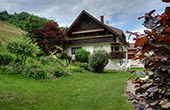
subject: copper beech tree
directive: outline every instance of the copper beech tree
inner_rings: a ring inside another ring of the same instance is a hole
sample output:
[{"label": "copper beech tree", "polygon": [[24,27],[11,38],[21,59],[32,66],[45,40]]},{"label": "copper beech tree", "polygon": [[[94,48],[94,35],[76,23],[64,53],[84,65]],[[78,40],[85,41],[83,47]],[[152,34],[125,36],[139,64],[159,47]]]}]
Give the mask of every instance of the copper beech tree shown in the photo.
[{"label": "copper beech tree", "polygon": [[[148,29],[143,31],[146,34],[141,34],[137,32],[134,33],[126,31],[131,35],[137,36],[133,39],[137,42],[135,42],[135,46],[138,50],[135,55],[135,59],[139,59],[144,63],[145,71],[144,69],[145,74],[149,77],[147,79],[143,80],[139,77],[132,81],[133,84],[135,84],[135,94],[134,94],[129,91],[126,92],[129,96],[129,100],[134,102],[131,105],[135,106],[134,110],[170,110],[170,7],[166,7],[165,12],[160,15],[156,15],[152,14],[157,10],[153,10],[143,16],[138,18],[139,19],[140,19],[144,18],[145,20],[143,24]],[[169,4],[170,0],[161,0]],[[131,71],[131,73],[136,73],[135,71]]]},{"label": "copper beech tree", "polygon": [[63,30],[59,28],[57,23],[55,22],[48,22],[48,23],[44,25],[42,30],[36,30],[33,35],[33,39],[37,41],[35,42],[38,42],[39,47],[47,54],[51,54],[49,53],[52,52],[58,48],[55,47],[59,46],[63,46],[66,42],[68,38],[65,34],[64,30]]}]

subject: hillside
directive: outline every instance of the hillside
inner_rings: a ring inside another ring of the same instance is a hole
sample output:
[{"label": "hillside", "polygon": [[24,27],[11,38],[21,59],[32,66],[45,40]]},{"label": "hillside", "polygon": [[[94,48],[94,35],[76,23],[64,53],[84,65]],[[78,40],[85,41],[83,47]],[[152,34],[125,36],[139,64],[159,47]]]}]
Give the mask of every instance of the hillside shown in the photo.
[{"label": "hillside", "polygon": [[20,39],[22,35],[26,33],[26,32],[22,30],[19,28],[18,28],[15,26],[6,22],[2,21],[0,21],[0,52],[5,52],[6,51],[5,47],[6,45],[6,41],[9,40]]}]

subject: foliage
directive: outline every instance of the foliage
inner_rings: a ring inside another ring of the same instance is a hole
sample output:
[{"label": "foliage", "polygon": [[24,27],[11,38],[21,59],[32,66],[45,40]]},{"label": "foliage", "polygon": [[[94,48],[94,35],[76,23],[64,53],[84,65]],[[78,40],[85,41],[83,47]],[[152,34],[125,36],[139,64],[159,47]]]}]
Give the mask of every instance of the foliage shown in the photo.
[{"label": "foliage", "polygon": [[1,12],[0,13],[0,20],[5,21],[8,19],[9,15],[7,11],[5,10]]},{"label": "foliage", "polygon": [[[151,29],[151,31],[147,30],[144,30],[145,34],[133,33],[130,32],[131,35],[136,35],[135,41],[136,39],[135,46],[139,49],[136,53],[136,59],[140,59],[144,62],[144,66],[146,70],[144,71],[147,76],[148,74],[148,79],[143,80],[139,78],[136,78],[133,82],[135,85],[135,94],[128,92],[127,92],[130,97],[129,101],[130,100],[134,100],[133,101],[132,105],[135,106],[135,110],[169,110],[170,108],[170,56],[170,22],[169,24],[170,18],[170,7],[167,7],[164,13],[160,15],[154,15],[152,14],[156,11],[154,9],[150,12],[145,14],[145,16],[140,17],[137,19],[145,18],[144,25],[146,27],[150,29]],[[170,0],[162,0],[165,2],[170,2]],[[136,71],[132,71],[132,73],[134,72]]]},{"label": "foliage", "polygon": [[67,52],[62,52],[60,57],[61,59],[65,59],[69,61],[71,61],[71,57],[67,55]]},{"label": "foliage", "polygon": [[7,53],[8,52],[6,48],[7,42],[9,40],[21,39],[23,34],[25,33],[27,33],[13,25],[8,23],[4,21],[1,21],[0,19],[0,52],[4,53],[2,52]]},{"label": "foliage", "polygon": [[28,33],[31,38],[36,31],[37,30],[41,30],[45,27],[42,26],[49,22],[51,21],[45,18],[42,18],[38,16],[32,15],[30,15],[26,21],[25,24],[24,30],[28,32]]},{"label": "foliage", "polygon": [[96,52],[95,50],[91,56],[90,54],[89,60],[89,64],[93,71],[96,72],[103,72],[105,66],[108,64],[109,60],[109,54],[104,50],[96,50]]},{"label": "foliage", "polygon": [[24,30],[26,20],[27,20],[30,15],[31,14],[26,13],[28,12],[23,12],[16,14],[18,13],[12,14],[7,14],[9,13],[5,10],[1,12],[0,13],[0,20],[9,22],[10,23]]},{"label": "foliage", "polygon": [[30,33],[28,34],[33,33],[31,32],[37,30],[37,29],[42,27],[42,25],[50,21],[52,21],[45,18],[43,18],[33,15],[32,15],[26,12],[17,13],[11,14],[7,14],[9,13],[5,10],[1,12],[0,13],[0,20],[8,22],[28,32]]},{"label": "foliage", "polygon": [[27,77],[33,78],[34,79],[38,79],[36,80],[41,79],[51,79],[52,75],[53,74],[48,73],[46,69],[48,68],[43,66],[42,66],[39,64],[30,64],[28,65],[29,64],[25,65],[24,70],[23,68],[22,75],[23,75]]},{"label": "foliage", "polygon": [[68,68],[64,67],[62,61],[59,59],[58,59],[51,57],[41,57],[39,62],[37,59],[29,58],[27,62],[24,64],[20,63],[22,62],[17,63],[13,63],[9,65],[5,66],[2,66],[1,69],[9,74],[20,74],[26,77],[27,77],[39,80],[40,79],[50,79],[58,77],[65,76],[71,73],[66,69]]},{"label": "foliage", "polygon": [[70,73],[67,68],[60,65],[55,65],[52,70],[52,71],[54,75],[54,76],[59,77],[69,75]]},{"label": "foliage", "polygon": [[45,53],[41,50],[39,50],[36,55],[38,57],[46,56],[45,55]]},{"label": "foliage", "polygon": [[88,63],[86,63],[76,62],[72,64],[75,66],[77,66],[84,69],[85,70],[86,70],[90,71],[90,67]]},{"label": "foliage", "polygon": [[66,25],[66,27],[63,26],[59,28],[65,31],[67,31],[69,29]]},{"label": "foliage", "polygon": [[18,40],[8,41],[7,49],[10,50],[8,51],[16,55],[17,57],[17,61],[21,61],[21,62],[25,63],[25,62],[28,56],[29,57],[33,57],[37,55],[35,54],[39,51],[39,47],[35,44],[37,43],[33,43],[31,39],[27,37],[23,37],[23,38],[22,40]]},{"label": "foliage", "polygon": [[59,28],[57,23],[55,22],[49,22],[43,26],[43,29],[36,30],[34,33],[33,37],[34,41],[35,39],[37,43],[38,42],[39,47],[47,54],[48,54],[49,56],[50,52],[54,52],[54,51],[56,48],[56,46],[63,46],[67,39],[67,37],[65,35],[64,30],[62,30]]},{"label": "foliage", "polygon": [[9,74],[22,74],[22,73],[24,69],[24,65],[22,63],[18,62],[19,63],[12,63],[8,65],[4,66],[2,66],[2,70],[8,73]]},{"label": "foliage", "polygon": [[80,68],[82,67],[76,66],[70,66],[68,67],[67,67],[69,71],[74,72],[83,72],[84,69]]},{"label": "foliage", "polygon": [[85,49],[81,48],[83,49],[78,49],[76,52],[75,56],[75,60],[79,62],[88,62],[89,57],[90,53],[90,52]]},{"label": "foliage", "polygon": [[7,65],[14,62],[14,56],[8,53],[0,53],[0,65]]}]

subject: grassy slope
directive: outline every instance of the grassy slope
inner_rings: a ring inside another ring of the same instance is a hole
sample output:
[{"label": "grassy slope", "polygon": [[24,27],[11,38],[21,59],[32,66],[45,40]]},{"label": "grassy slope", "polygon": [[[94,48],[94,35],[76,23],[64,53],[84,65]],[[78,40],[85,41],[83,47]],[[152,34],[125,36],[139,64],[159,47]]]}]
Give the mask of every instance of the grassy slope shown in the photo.
[{"label": "grassy slope", "polygon": [[130,75],[126,72],[120,72],[108,71],[102,74],[90,73],[79,73],[64,77],[55,80],[49,81],[38,81],[21,77],[22,76],[12,75],[0,74],[0,109],[3,110],[131,110],[132,108],[131,104],[127,102],[126,97],[122,95],[125,93],[126,81]]},{"label": "grassy slope", "polygon": [[5,52],[6,51],[5,47],[6,45],[6,41],[9,40],[20,39],[22,35],[26,33],[27,32],[25,32],[22,30],[18,28],[13,25],[3,21],[0,21],[0,44],[1,44],[0,48],[0,52]]}]

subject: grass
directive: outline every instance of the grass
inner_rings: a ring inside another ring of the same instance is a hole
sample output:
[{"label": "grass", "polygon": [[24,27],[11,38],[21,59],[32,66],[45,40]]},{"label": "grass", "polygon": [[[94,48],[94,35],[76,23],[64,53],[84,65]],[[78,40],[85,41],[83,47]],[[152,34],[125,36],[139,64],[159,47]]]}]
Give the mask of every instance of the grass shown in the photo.
[{"label": "grass", "polygon": [[3,21],[0,21],[0,52],[6,52],[6,48],[5,50],[6,45],[6,41],[8,40],[21,39],[21,36],[26,33],[25,31],[21,30],[21,29],[16,27],[13,25]]},{"label": "grass", "polygon": [[128,97],[124,96],[125,92],[126,82],[130,75],[128,72],[106,71],[103,73],[97,74],[99,73],[93,73],[89,72],[83,73],[77,73],[64,77],[55,80],[47,81],[39,81],[22,77],[18,75],[10,75],[3,73],[0,69],[0,110],[130,110],[133,108],[129,102],[127,102],[127,98]]}]

